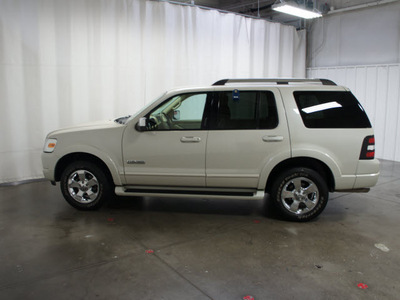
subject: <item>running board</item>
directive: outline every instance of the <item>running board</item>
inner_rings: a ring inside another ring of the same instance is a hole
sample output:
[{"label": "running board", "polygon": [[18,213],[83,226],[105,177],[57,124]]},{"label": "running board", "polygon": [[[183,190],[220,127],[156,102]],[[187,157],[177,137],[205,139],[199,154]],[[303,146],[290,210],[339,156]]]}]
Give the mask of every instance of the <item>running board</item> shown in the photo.
[{"label": "running board", "polygon": [[262,200],[265,195],[264,191],[260,190],[232,189],[233,190],[221,189],[214,189],[210,188],[198,189],[178,188],[170,189],[163,187],[143,187],[129,186],[123,187],[118,185],[115,189],[115,194],[119,196],[140,196],[163,197],[193,198],[208,198],[231,199],[256,200]]},{"label": "running board", "polygon": [[335,192],[346,193],[368,193],[370,190],[370,188],[358,188],[356,189],[347,189],[339,190],[335,190]]}]

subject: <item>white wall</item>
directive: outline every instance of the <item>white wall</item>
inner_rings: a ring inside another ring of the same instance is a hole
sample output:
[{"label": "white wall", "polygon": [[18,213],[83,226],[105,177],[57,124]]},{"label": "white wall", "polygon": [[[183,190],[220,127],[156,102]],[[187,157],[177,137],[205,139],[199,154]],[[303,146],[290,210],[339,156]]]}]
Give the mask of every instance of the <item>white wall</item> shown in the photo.
[{"label": "white wall", "polygon": [[376,143],[376,157],[385,159],[400,161],[400,40],[400,1],[390,4],[349,12],[329,15],[315,22],[312,26],[308,36],[308,63],[307,76],[311,78],[327,78],[350,88],[365,108],[375,129]]},{"label": "white wall", "polygon": [[166,89],[184,85],[209,85],[219,79],[233,77],[305,77],[305,32],[296,32],[295,28],[225,13],[197,8],[150,1],[124,0],[0,0],[0,183],[42,177],[40,156],[45,136],[49,131],[74,124],[96,120],[106,119],[133,113]]},{"label": "white wall", "polygon": [[389,4],[377,6],[360,10],[328,15],[314,21],[308,33],[307,66],[312,67],[342,66],[357,65],[374,65],[383,64],[400,63],[400,0]]}]

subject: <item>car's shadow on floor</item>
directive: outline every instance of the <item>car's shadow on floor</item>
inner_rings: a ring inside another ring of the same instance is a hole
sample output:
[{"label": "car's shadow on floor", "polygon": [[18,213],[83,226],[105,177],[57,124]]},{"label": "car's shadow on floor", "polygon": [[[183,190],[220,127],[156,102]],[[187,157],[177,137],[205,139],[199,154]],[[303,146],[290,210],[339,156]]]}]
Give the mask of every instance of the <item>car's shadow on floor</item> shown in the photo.
[{"label": "car's shadow on floor", "polygon": [[120,197],[116,196],[103,208],[107,210],[146,211],[168,212],[181,213],[206,214],[235,215],[249,215],[262,217],[266,217],[272,219],[282,220],[283,219],[272,204],[268,196],[261,200],[236,200],[197,198],[173,198],[151,197]]}]

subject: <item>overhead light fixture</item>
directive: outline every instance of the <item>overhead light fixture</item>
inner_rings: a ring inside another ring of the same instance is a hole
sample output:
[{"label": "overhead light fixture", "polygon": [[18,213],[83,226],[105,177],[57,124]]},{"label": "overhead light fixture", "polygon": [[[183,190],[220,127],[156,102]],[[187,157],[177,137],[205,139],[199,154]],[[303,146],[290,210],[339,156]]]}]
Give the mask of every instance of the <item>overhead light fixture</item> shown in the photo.
[{"label": "overhead light fixture", "polygon": [[307,19],[311,19],[315,18],[322,17],[322,15],[319,11],[315,9],[311,10],[301,7],[296,3],[292,2],[286,2],[282,0],[277,3],[273,4],[272,7],[273,10],[288,14],[302,18]]}]

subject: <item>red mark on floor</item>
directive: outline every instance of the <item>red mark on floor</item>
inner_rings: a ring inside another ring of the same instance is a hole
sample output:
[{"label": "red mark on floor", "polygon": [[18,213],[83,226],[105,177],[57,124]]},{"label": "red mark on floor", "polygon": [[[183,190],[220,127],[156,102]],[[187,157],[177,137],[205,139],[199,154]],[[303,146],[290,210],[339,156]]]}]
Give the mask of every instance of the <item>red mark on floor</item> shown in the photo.
[{"label": "red mark on floor", "polygon": [[367,289],[368,287],[368,285],[363,283],[359,283],[357,286],[361,289]]},{"label": "red mark on floor", "polygon": [[108,218],[107,221],[110,222],[114,222],[114,218]]},{"label": "red mark on floor", "polygon": [[257,224],[261,222],[260,220],[253,220],[253,223]]},{"label": "red mark on floor", "polygon": [[147,254],[153,254],[154,252],[154,250],[150,249],[149,249],[144,252]]},{"label": "red mark on floor", "polygon": [[254,297],[249,295],[242,298],[245,300],[254,300]]}]

